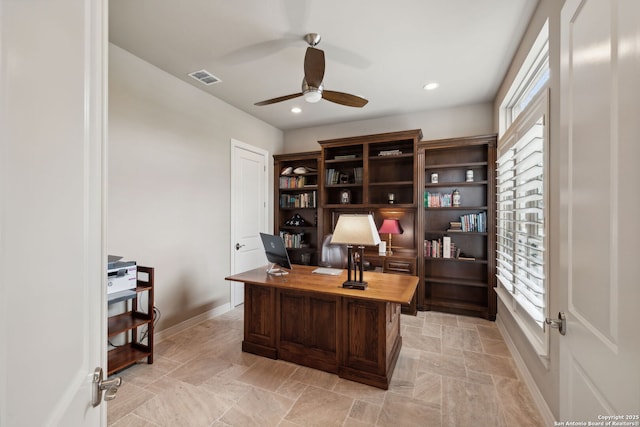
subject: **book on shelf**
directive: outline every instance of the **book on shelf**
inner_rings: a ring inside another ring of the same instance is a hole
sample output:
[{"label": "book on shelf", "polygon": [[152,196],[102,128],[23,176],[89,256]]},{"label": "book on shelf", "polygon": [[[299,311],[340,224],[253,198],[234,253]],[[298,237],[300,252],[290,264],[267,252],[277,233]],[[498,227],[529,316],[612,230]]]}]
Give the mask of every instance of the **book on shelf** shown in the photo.
[{"label": "book on shelf", "polygon": [[441,239],[433,240],[424,240],[424,256],[427,258],[447,258],[449,259],[456,258],[460,251],[456,246],[454,242],[451,241],[450,237],[445,236]]},{"label": "book on shelf", "polygon": [[449,227],[447,230],[447,232],[462,232],[462,223],[460,222],[455,221],[449,223]]},{"label": "book on shelf", "polygon": [[354,170],[354,181],[356,184],[360,184],[362,183],[362,179],[363,169],[362,167],[355,167]]},{"label": "book on shelf", "polygon": [[338,182],[339,177],[340,173],[335,169],[330,168],[326,170],[326,184],[329,185],[337,184]]},{"label": "book on shelf", "polygon": [[344,155],[336,155],[334,156],[334,160],[338,160],[353,159],[357,158],[357,155],[355,154],[346,154]]},{"label": "book on shelf", "polygon": [[478,213],[462,215],[460,218],[461,226],[463,232],[487,232],[486,212],[482,212]]},{"label": "book on shelf", "polygon": [[378,156],[394,156],[401,155],[403,154],[401,150],[397,149],[392,149],[394,150],[383,150],[378,153]]},{"label": "book on shelf", "polygon": [[307,185],[307,180],[305,176],[281,176],[279,180],[279,185],[281,189],[285,189],[302,188]]},{"label": "book on shelf", "polygon": [[283,240],[286,248],[298,248],[309,247],[304,241],[304,233],[293,233],[282,231],[279,233]]},{"label": "book on shelf", "polygon": [[452,245],[451,238],[448,236],[444,236],[442,239],[442,257],[445,258],[450,258],[452,257],[451,248],[451,243]]},{"label": "book on shelf", "polygon": [[317,195],[316,191],[312,191],[312,192],[296,194],[290,194],[284,193],[280,195],[280,208],[317,208]]},{"label": "book on shelf", "polygon": [[424,192],[424,207],[434,208],[441,207],[452,207],[452,195],[447,193],[439,193]]}]

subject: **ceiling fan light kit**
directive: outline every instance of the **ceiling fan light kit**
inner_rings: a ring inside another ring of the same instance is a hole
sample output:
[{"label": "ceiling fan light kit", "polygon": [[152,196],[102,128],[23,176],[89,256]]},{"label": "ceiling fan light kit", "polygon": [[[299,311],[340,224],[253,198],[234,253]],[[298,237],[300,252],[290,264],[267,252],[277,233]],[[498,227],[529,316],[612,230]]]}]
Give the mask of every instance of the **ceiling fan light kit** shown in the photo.
[{"label": "ceiling fan light kit", "polygon": [[306,102],[311,103],[315,103],[319,102],[322,98],[322,93],[318,90],[310,90],[304,93],[304,98]]},{"label": "ceiling fan light kit", "polygon": [[302,96],[306,102],[312,103],[316,103],[323,99],[342,105],[360,108],[369,102],[364,98],[346,93],[333,91],[325,91],[322,85],[325,69],[325,60],[323,51],[314,47],[319,43],[321,39],[320,35],[313,33],[309,33],[304,36],[305,41],[309,44],[304,59],[304,77],[301,92],[296,94],[287,95],[255,103],[256,106],[261,106],[273,104]]},{"label": "ceiling fan light kit", "polygon": [[306,102],[310,103],[314,103],[319,102],[322,98],[322,85],[316,88],[311,86],[307,84],[306,80],[303,80],[302,85],[302,90],[303,96]]}]

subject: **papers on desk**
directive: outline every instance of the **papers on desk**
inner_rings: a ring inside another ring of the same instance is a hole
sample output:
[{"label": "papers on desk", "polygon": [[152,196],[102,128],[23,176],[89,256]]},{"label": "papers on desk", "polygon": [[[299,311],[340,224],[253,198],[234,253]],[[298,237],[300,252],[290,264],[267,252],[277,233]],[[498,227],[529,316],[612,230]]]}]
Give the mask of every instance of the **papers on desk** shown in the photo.
[{"label": "papers on desk", "polygon": [[344,271],[341,269],[332,268],[324,267],[320,267],[312,271],[312,273],[317,274],[332,275],[336,276],[341,274]]}]

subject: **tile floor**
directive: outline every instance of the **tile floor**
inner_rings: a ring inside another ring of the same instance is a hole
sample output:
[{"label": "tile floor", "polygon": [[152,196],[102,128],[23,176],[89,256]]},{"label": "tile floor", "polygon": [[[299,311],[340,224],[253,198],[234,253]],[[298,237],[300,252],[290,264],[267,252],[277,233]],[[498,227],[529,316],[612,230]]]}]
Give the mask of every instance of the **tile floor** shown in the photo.
[{"label": "tile floor", "polygon": [[285,362],[263,358],[240,351],[243,332],[243,309],[239,308],[197,325],[157,343],[153,366],[141,363],[121,372],[123,382],[116,399],[108,405],[108,424],[114,427],[137,426],[244,426],[395,426],[462,426],[543,426],[542,420],[495,324],[481,319],[431,312],[419,312],[417,316],[402,316],[403,346],[388,391],[341,379],[335,375]]}]

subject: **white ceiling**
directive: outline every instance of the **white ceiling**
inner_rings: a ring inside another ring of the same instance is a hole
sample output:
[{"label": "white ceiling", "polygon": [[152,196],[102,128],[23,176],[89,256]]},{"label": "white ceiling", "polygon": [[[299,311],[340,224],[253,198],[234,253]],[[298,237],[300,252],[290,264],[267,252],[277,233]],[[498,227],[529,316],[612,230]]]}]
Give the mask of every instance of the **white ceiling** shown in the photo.
[{"label": "white ceiling", "polygon": [[[538,0],[170,0],[109,0],[111,42],[173,75],[278,128],[285,130],[492,101]],[[309,32],[319,33],[323,39],[317,47],[325,51],[326,67],[323,85],[327,89],[355,94],[370,100],[364,108],[346,107],[323,100],[316,104],[307,104],[302,97],[263,107],[254,106],[254,102],[300,92],[306,43],[302,37]],[[223,81],[207,87],[186,75],[203,68]],[[432,92],[421,88],[430,81],[437,81],[441,86]],[[293,106],[302,107],[302,113],[295,115],[290,111]]]}]

